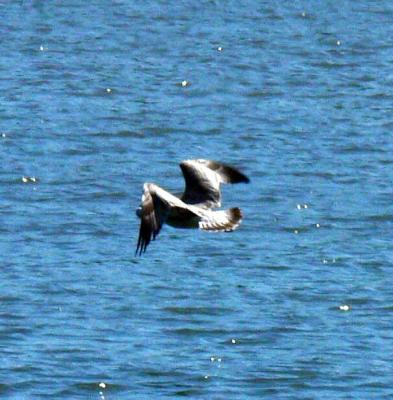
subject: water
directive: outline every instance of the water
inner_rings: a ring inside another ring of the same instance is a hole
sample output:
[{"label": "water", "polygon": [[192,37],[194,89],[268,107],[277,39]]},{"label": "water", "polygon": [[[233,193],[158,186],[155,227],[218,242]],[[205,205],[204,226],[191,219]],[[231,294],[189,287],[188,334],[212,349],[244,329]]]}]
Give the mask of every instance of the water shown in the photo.
[{"label": "water", "polygon": [[[387,399],[393,397],[392,334],[392,174],[393,153],[392,126],[393,8],[391,2],[304,2],[242,1],[162,2],[92,1],[46,2],[38,1],[1,2],[0,113],[0,252],[1,256],[0,289],[0,396],[7,399],[144,399],[186,397],[194,399]],[[134,214],[144,181],[151,181],[176,192],[184,186],[178,164],[183,158],[213,158],[236,165],[251,178],[251,184],[224,187],[225,206],[241,206],[246,217],[239,231],[222,235],[165,228],[141,259],[134,257],[139,223]],[[37,182],[23,182],[22,177],[37,177]]]}]

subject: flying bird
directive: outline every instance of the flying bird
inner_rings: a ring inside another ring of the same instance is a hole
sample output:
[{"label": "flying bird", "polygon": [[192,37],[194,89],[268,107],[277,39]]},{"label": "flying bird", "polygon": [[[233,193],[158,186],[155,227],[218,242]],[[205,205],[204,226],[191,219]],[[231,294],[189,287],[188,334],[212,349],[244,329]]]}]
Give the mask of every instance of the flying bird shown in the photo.
[{"label": "flying bird", "polygon": [[142,255],[151,241],[158,235],[164,223],[176,228],[190,228],[218,232],[229,232],[235,230],[241,222],[243,217],[241,209],[236,207],[225,210],[214,210],[221,207],[221,200],[220,183],[249,183],[249,178],[233,167],[210,160],[199,159],[182,161],[180,165],[185,181],[185,190],[179,198],[153,183],[144,183],[141,205],[136,211],[137,216],[141,218],[138,242],[135,255]]}]

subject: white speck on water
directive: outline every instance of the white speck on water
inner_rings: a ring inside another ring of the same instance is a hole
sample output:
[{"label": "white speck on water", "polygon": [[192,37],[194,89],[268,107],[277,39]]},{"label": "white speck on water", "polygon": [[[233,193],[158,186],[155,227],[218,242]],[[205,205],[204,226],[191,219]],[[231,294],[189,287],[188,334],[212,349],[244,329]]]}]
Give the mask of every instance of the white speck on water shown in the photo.
[{"label": "white speck on water", "polygon": [[110,88],[106,88],[106,92],[109,93],[111,93],[112,90]]},{"label": "white speck on water", "polygon": [[323,264],[327,264],[328,262],[328,260],[327,259],[323,259]]},{"label": "white speck on water", "polygon": [[316,225],[317,228],[320,228],[320,224],[318,222]]},{"label": "white speck on water", "polygon": [[217,360],[220,364],[222,360],[223,359],[219,358]]},{"label": "white speck on water", "polygon": [[306,209],[308,209],[308,205],[306,204],[305,203],[303,207]]},{"label": "white speck on water", "polygon": [[339,46],[341,45],[341,41],[339,40],[338,39],[336,43],[338,47]]},{"label": "white speck on water", "polygon": [[349,311],[350,309],[350,307],[349,306],[345,304],[346,305],[340,305],[339,308],[341,311]]},{"label": "white speck on water", "polygon": [[7,134],[3,133],[0,135],[4,138],[7,136],[5,135]]},{"label": "white speck on water", "polygon": [[215,357],[210,357],[210,361],[213,362],[215,361]]},{"label": "white speck on water", "polygon": [[231,339],[231,343],[234,344],[236,344],[236,340],[235,339]]},{"label": "white speck on water", "polygon": [[217,50],[221,52],[223,49],[220,45],[217,49]]},{"label": "white speck on water", "polygon": [[296,228],[294,231],[295,234],[298,234],[299,232]]},{"label": "white speck on water", "polygon": [[302,17],[306,17],[306,12],[302,11],[304,12],[301,13]]},{"label": "white speck on water", "polygon": [[187,80],[183,80],[181,83],[182,87],[185,87],[189,84]]},{"label": "white speck on water", "polygon": [[28,183],[30,182],[34,183],[38,182],[38,178],[37,178],[33,176],[33,177],[24,176],[23,175],[22,180],[24,183]]},{"label": "white speck on water", "polygon": [[40,49],[40,51],[44,51],[44,48],[41,44]]},{"label": "white speck on water", "polygon": [[104,382],[100,382],[102,383],[99,383],[99,387],[104,389],[105,387],[106,389],[106,384]]},{"label": "white speck on water", "polygon": [[204,378],[205,379],[207,380],[209,377],[208,375],[205,375]]},{"label": "white speck on water", "polygon": [[301,209],[301,205],[299,204],[297,204],[297,209],[300,210]]}]

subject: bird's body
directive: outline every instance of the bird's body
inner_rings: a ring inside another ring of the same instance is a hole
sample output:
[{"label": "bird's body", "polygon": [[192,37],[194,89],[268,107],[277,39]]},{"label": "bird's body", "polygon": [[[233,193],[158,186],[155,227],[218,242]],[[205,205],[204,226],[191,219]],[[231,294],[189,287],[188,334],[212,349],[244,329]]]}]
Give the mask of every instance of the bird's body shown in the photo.
[{"label": "bird's body", "polygon": [[177,208],[172,208],[170,213],[165,223],[175,228],[186,229],[195,229],[199,228],[199,220],[200,220],[199,216],[191,212],[187,209]]},{"label": "bird's body", "polygon": [[247,177],[232,167],[209,160],[186,160],[180,164],[186,184],[184,192],[180,198],[168,192],[154,183],[144,183],[141,207],[137,211],[137,215],[141,218],[141,222],[136,253],[140,255],[145,251],[151,239],[155,239],[164,223],[176,228],[195,229],[200,229],[208,231],[232,231],[237,228],[243,218],[240,208],[233,208],[226,210],[213,210],[221,206],[220,183],[229,183],[250,182]]}]

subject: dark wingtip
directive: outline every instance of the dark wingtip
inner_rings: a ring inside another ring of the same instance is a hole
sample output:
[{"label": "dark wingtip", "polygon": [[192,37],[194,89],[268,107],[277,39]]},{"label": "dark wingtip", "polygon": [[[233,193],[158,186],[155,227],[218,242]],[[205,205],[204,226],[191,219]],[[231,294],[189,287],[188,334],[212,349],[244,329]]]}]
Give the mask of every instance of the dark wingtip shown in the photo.
[{"label": "dark wingtip", "polygon": [[236,168],[230,165],[211,160],[209,161],[208,162],[208,167],[218,172],[219,174],[227,179],[227,183],[233,183],[231,184],[242,183],[249,183],[250,179]]},{"label": "dark wingtip", "polygon": [[146,252],[147,247],[149,244],[151,240],[151,233],[146,228],[143,224],[143,220],[142,219],[138,240],[137,247],[135,252],[135,256],[142,256],[142,254]]},{"label": "dark wingtip", "polygon": [[143,244],[140,243],[140,240],[138,240],[138,242],[134,257],[139,257],[137,256],[141,257],[143,250]]},{"label": "dark wingtip", "polygon": [[240,208],[238,207],[233,207],[235,208],[230,208],[229,211],[230,218],[232,222],[238,222],[243,218],[243,214]]},{"label": "dark wingtip", "polygon": [[250,179],[245,175],[239,171],[235,168],[230,166],[225,165],[224,168],[224,172],[226,173],[230,180],[230,183],[249,183],[250,181]]},{"label": "dark wingtip", "polygon": [[243,179],[239,182],[246,183],[250,183],[250,179],[245,175],[241,174],[243,175]]}]

